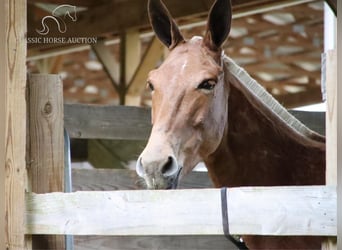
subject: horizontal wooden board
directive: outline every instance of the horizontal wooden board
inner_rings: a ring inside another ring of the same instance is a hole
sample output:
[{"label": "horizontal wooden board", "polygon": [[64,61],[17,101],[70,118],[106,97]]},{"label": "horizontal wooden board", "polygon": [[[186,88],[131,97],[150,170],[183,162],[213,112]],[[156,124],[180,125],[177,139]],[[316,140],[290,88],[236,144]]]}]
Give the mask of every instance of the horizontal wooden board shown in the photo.
[{"label": "horizontal wooden board", "polygon": [[[71,138],[92,139],[115,139],[138,140],[147,140],[151,130],[151,117],[149,108],[134,107],[126,106],[111,106],[97,105],[75,104],[65,104],[64,109],[64,120],[65,126],[70,135]],[[319,133],[324,134],[325,128],[325,112],[314,112],[296,111],[290,110],[290,112],[307,126]]]},{"label": "horizontal wooden board", "polygon": [[[226,237],[222,236],[134,236],[91,236],[74,236],[74,250],[94,250],[94,249],[109,250],[156,249],[171,250],[205,250],[209,249],[222,250],[232,250],[237,249]],[[98,191],[121,190],[134,190],[143,188],[142,179],[138,176],[134,170],[114,169],[72,169],[73,191]],[[183,178],[179,184],[179,188],[208,188],[213,186],[206,172],[191,172]]]},{"label": "horizontal wooden board", "polygon": [[162,250],[206,250],[210,249],[215,250],[238,250],[238,248],[224,236],[75,236],[74,243],[75,241],[74,250],[93,250],[97,249],[106,250],[155,250],[159,249]]},{"label": "horizontal wooden board", "polygon": [[71,138],[94,139],[116,139],[139,140],[146,140],[150,133],[151,127],[150,114],[150,110],[146,108],[123,106],[86,105],[84,104],[65,104],[64,109],[64,124]]},{"label": "horizontal wooden board", "polygon": [[306,125],[306,126],[322,135],[325,135],[325,112],[318,112],[320,111],[314,112],[305,111],[293,110],[288,111],[293,115],[299,120]]},{"label": "horizontal wooden board", "polygon": [[[95,191],[126,190],[130,190],[145,189],[145,185],[143,184],[143,180],[138,176],[134,170],[120,169],[72,169],[72,181],[73,191]],[[185,176],[180,180],[179,187],[180,189],[199,188],[212,188],[213,186],[211,181],[208,176],[208,172],[191,172]]]},{"label": "horizontal wooden board", "polygon": [[[222,235],[221,201],[219,189],[189,189],[185,190],[152,190],[87,192],[36,194],[28,193],[26,198],[27,210],[27,217],[26,234],[52,234],[132,236],[137,235],[147,236],[156,235]],[[337,226],[336,217],[336,188],[325,186],[294,186],[292,187],[257,187],[229,188],[228,193],[228,200],[229,226],[231,234],[284,235],[336,235]]]}]

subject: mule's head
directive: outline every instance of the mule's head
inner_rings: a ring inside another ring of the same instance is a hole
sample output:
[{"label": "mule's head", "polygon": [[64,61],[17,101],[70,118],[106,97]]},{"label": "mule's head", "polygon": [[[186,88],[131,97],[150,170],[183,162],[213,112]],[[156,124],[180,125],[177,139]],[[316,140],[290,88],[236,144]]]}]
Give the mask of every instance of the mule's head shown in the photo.
[{"label": "mule's head", "polygon": [[137,173],[145,179],[148,188],[157,189],[176,188],[179,176],[191,171],[200,160],[215,151],[221,141],[224,132],[227,119],[227,102],[228,94],[224,84],[221,56],[222,52],[221,46],[229,33],[231,21],[231,7],[230,0],[217,0],[212,7],[209,14],[207,28],[204,38],[194,36],[191,40],[185,41],[176,24],[163,3],[159,0],[148,0],[148,10],[151,24],[157,36],[169,49],[169,55],[160,67],[150,72],[146,83],[152,94],[152,131],[147,145],[137,161]]}]

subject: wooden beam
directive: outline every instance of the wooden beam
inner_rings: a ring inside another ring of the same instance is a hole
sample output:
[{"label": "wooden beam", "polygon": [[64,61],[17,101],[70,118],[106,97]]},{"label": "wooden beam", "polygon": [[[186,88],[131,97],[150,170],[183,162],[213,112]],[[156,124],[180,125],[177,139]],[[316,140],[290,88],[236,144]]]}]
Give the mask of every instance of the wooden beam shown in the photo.
[{"label": "wooden beam", "polygon": [[[156,67],[158,60],[160,60],[163,54],[164,47],[157,37],[153,37],[140,63],[131,80],[129,84],[129,88],[127,94],[127,100],[126,105],[137,105],[137,96],[141,95],[146,85],[146,79],[149,71],[150,71]],[[139,105],[140,103],[140,97],[139,99]]]},{"label": "wooden beam", "polygon": [[[66,104],[64,107],[64,122],[67,130],[72,138],[87,139],[113,139],[136,140],[147,140],[151,130],[151,113],[149,108],[144,108],[121,106],[105,106],[95,105],[73,104]],[[312,119],[311,115],[307,112],[302,112],[301,121],[309,127],[312,128],[319,126],[321,131],[324,126],[322,115],[321,113],[316,114],[322,118],[316,119]]]},{"label": "wooden beam", "polygon": [[[96,5],[98,5],[104,2],[103,0],[99,0],[95,1],[91,0],[68,0],[68,4],[73,5],[75,5],[79,7],[92,7]],[[33,0],[28,0],[29,5],[30,4],[34,4],[38,2],[41,2],[49,4],[61,5],[61,1],[59,0],[45,0],[41,1]]]},{"label": "wooden beam", "polygon": [[[325,78],[324,84],[326,88],[327,111],[326,114],[326,185],[337,187],[337,55],[336,50],[331,50],[322,55],[324,58],[323,63],[323,67]],[[337,238],[328,238],[322,245],[322,250],[337,250]]]},{"label": "wooden beam", "polygon": [[[26,199],[27,209],[27,216],[26,233],[31,234],[62,234],[85,235],[204,235],[223,235],[222,222],[220,189],[190,189],[188,190],[150,190],[99,192],[56,193],[42,194],[28,194]],[[324,186],[296,186],[291,187],[257,187],[229,188],[227,193],[229,217],[229,225],[230,233],[241,235],[247,234],[268,235],[318,235],[327,236],[336,235],[337,225],[336,188]]]},{"label": "wooden beam", "polygon": [[[73,187],[73,191],[102,191],[125,190],[131,190],[144,189],[146,188],[142,182],[141,183],[142,179],[137,175],[135,170],[121,169],[73,169],[72,172]],[[213,188],[213,184],[209,178],[207,172],[191,172],[180,180],[179,185],[179,189],[204,188]]]},{"label": "wooden beam", "polygon": [[[201,249],[203,249],[209,246],[216,250],[237,249],[234,245],[223,236],[215,236],[212,235],[208,236],[133,236],[120,237],[110,236],[75,236],[75,248],[89,249],[95,246],[104,250],[111,250],[114,245],[118,249],[157,249],[162,247],[163,250]],[[141,178],[137,175],[135,170],[121,169],[72,169],[72,176],[73,191],[99,191],[128,190],[145,189]],[[190,188],[212,188],[213,186],[207,172],[192,172],[183,177],[179,184],[179,189]]]},{"label": "wooden beam", "polygon": [[[150,28],[146,12],[147,0],[131,0],[129,1],[111,2],[90,8],[89,10],[78,13],[78,20],[69,25],[67,32],[63,34],[63,37],[84,37],[86,33],[86,37],[99,37],[109,33],[118,35],[125,30],[135,28]],[[233,1],[233,8],[234,18],[240,17],[286,7],[316,1],[314,0],[280,0],[276,1],[268,0],[260,4],[260,0],[247,0],[245,1]],[[196,1],[194,0],[185,1],[181,0],[166,0],[164,1],[174,18],[181,18],[198,16],[201,17],[208,12],[213,1],[209,0]],[[28,37],[39,37],[35,29],[41,25],[39,20],[37,23],[29,24]],[[31,43],[28,48],[50,48],[59,46],[55,44]],[[47,37],[60,37],[60,33],[56,30],[51,30]]]},{"label": "wooden beam", "polygon": [[125,82],[126,86],[128,85],[132,78],[140,63],[141,59],[141,47],[140,34],[139,30],[135,29],[130,29],[125,31],[125,44],[126,42],[125,49],[126,47],[125,55],[126,59],[125,60],[125,71],[126,75],[125,77],[126,81]]},{"label": "wooden beam", "polygon": [[[126,95],[129,82],[137,68],[139,64],[140,60],[140,53],[141,48],[140,35],[138,30],[127,30],[120,33],[120,69],[118,86],[119,104],[124,106],[126,103]],[[140,102],[139,102],[135,105],[140,107]]]},{"label": "wooden beam", "polygon": [[305,125],[312,130],[322,135],[325,135],[326,132],[325,131],[326,126],[325,125],[325,112],[316,112],[306,111],[290,110],[289,112],[299,120]]},{"label": "wooden beam", "polygon": [[44,58],[37,60],[36,64],[39,71],[39,73],[52,74],[58,74],[62,66],[63,62],[63,55],[59,55],[55,57]]},{"label": "wooden beam", "polygon": [[102,64],[104,68],[105,71],[110,79],[112,84],[114,88],[118,93],[119,89],[119,84],[120,78],[119,80],[120,75],[119,70],[119,64],[115,59],[114,55],[113,55],[105,44],[103,40],[102,41],[98,41],[96,44],[92,45],[92,48],[96,55],[98,59]]},{"label": "wooden beam", "polygon": [[258,61],[254,64],[244,65],[244,69],[248,72],[253,72],[257,73],[264,72],[270,72],[270,74],[288,74],[292,76],[300,77],[305,76],[311,77],[319,79],[321,74],[319,70],[315,71],[307,71],[300,67],[295,65],[287,64],[286,65],[287,68],[283,68],[283,69],[279,68],[273,69],[268,67],[263,63],[272,63],[272,61],[277,62],[276,60],[271,60],[268,62],[265,60],[264,62]]},{"label": "wooden beam", "polygon": [[[0,148],[0,166],[5,166],[6,162],[6,126],[7,122],[6,119],[7,110],[6,95],[7,89],[10,84],[9,79],[9,71],[8,64],[7,60],[3,60],[0,64],[0,84],[1,88],[0,93],[0,116],[5,118],[0,120],[0,139],[1,143]],[[9,10],[6,1],[1,1],[0,4],[0,54],[7,59],[8,47],[6,39],[6,35],[8,27],[7,23]],[[5,237],[5,233],[7,226],[5,221],[6,213],[6,209],[5,202],[0,202],[0,249],[5,249],[6,245]],[[6,173],[4,167],[0,167],[0,200],[4,201],[7,199],[5,191]]]},{"label": "wooden beam", "polygon": [[326,97],[327,104],[326,121],[326,162],[326,183],[329,185],[337,185],[337,65],[336,50],[332,51],[328,51],[324,54],[325,60],[324,64],[325,74],[324,72],[325,77]]},{"label": "wooden beam", "polygon": [[[211,248],[217,250],[238,250],[235,246],[223,236],[215,236],[212,235],[208,236],[139,236],[117,236],[75,236],[75,249],[81,248],[89,250],[95,246],[103,250],[111,250],[114,246],[118,249],[156,249],[171,250],[200,249]],[[135,170],[109,169],[72,169],[73,191],[101,191],[124,190],[129,190],[145,188],[140,177],[138,177]],[[209,188],[213,187],[212,183],[208,176],[207,172],[191,172],[182,179],[179,184],[179,189],[190,188]]]},{"label": "wooden beam", "polygon": [[125,168],[130,161],[138,156],[146,145],[146,140],[103,140],[97,139],[99,140],[88,140],[88,161],[96,168]]},{"label": "wooden beam", "polygon": [[[29,76],[29,113],[30,111],[29,124],[30,136],[29,145],[30,165],[28,171],[30,184],[32,192],[38,193],[57,192],[64,191],[64,153],[63,124],[63,86],[59,75],[35,74]],[[58,236],[33,236],[33,249],[65,249],[64,237]]]},{"label": "wooden beam", "polygon": [[289,108],[295,108],[301,106],[313,104],[322,102],[322,97],[321,90],[320,86],[318,86],[314,88],[309,88],[305,91],[303,91],[295,93],[291,93],[277,96],[277,95],[274,96],[284,107]]},{"label": "wooden beam", "polygon": [[166,250],[205,250],[209,249],[222,250],[239,250],[236,246],[224,236],[221,235],[217,236],[216,235],[204,236],[191,235],[189,236],[121,236],[75,236],[75,249],[90,250],[96,249],[107,250],[111,250],[115,249],[126,250],[136,249],[143,250],[159,249]]},{"label": "wooden beam", "polygon": [[[132,0],[128,1],[111,2],[92,8],[87,11],[77,13],[78,21],[73,23],[68,26],[68,31],[62,35],[68,37],[84,37],[86,33],[88,37],[96,37],[107,33],[118,34],[125,30],[133,28],[145,27],[149,26],[146,9],[147,4],[147,0],[142,1],[140,0]],[[204,4],[194,4],[194,1],[183,1],[179,0],[173,1],[168,0],[166,3],[173,14],[174,17],[181,17],[206,12],[210,9]],[[35,29],[40,26],[40,19],[39,22],[29,25],[28,37],[39,37]],[[48,36],[51,37],[60,37],[60,32],[51,30]],[[31,44],[30,47],[41,47],[52,46],[54,45],[35,44]]]},{"label": "wooden beam", "polygon": [[150,114],[150,110],[146,108],[119,106],[101,106],[97,105],[67,104],[65,106],[64,118],[65,126],[72,138],[105,139],[116,139],[139,140],[146,140],[150,133],[151,129]]},{"label": "wooden beam", "polygon": [[0,181],[1,185],[0,192],[1,205],[0,214],[0,249],[11,249],[15,250],[26,249],[31,249],[31,244],[30,237],[25,237],[25,191],[27,190],[26,153],[26,119],[27,115],[26,110],[26,52],[26,0],[21,1],[10,0],[6,1],[0,1],[0,54],[2,58],[0,64],[1,106],[0,139],[2,144],[0,147],[1,152]]}]

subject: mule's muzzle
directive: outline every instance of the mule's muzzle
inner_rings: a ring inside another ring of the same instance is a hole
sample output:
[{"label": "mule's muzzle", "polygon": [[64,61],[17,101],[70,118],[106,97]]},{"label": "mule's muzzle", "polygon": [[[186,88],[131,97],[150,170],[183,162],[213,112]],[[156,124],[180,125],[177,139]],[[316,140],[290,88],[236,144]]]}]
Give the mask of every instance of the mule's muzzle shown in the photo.
[{"label": "mule's muzzle", "polygon": [[177,188],[180,175],[182,168],[178,165],[177,161],[174,156],[169,156],[165,159],[160,158],[160,159],[144,157],[140,156],[137,161],[136,167],[136,171],[138,175],[144,179],[149,189],[173,189]]}]

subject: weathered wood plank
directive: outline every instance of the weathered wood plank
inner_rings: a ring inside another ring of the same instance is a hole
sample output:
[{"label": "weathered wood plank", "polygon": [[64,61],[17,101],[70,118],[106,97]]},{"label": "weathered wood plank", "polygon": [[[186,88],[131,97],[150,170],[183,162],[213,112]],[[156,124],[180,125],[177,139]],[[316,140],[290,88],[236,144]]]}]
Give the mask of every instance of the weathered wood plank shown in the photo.
[{"label": "weathered wood plank", "polygon": [[141,48],[140,33],[138,29],[129,29],[125,31],[125,39],[124,39],[126,51],[125,52],[125,84],[128,85],[132,78],[140,63],[141,59]]},{"label": "weathered wood plank", "polygon": [[[135,190],[145,188],[141,178],[137,176],[136,172],[134,170],[118,169],[73,169],[72,172],[73,187],[73,191],[99,191],[122,190]],[[179,189],[200,188],[212,188],[213,186],[211,181],[208,176],[208,172],[191,172],[182,179],[179,184]]]},{"label": "weathered wood plank", "polygon": [[[93,7],[77,14],[78,21],[68,26],[68,31],[63,35],[66,37],[83,37],[85,33],[89,37],[100,37],[105,33],[117,34],[124,30],[135,28],[150,27],[146,13],[146,6],[147,0],[129,0],[131,1],[109,2],[104,5]],[[250,15],[278,9],[313,1],[315,0],[280,0],[276,1],[270,0],[264,0],[260,2],[260,0],[235,0],[233,3],[234,13],[233,18],[237,18]],[[213,0],[202,0],[200,5],[196,0],[166,0],[165,2],[174,18],[181,18],[198,16],[208,12]],[[28,48],[49,48],[58,46],[60,44],[46,43],[31,43]],[[40,27],[38,22],[28,26],[28,37],[38,37],[35,31],[35,27]],[[58,37],[58,30],[51,27],[49,34],[45,37]]]},{"label": "weathered wood plank", "polygon": [[110,51],[108,47],[105,45],[103,39],[102,41],[98,41],[96,44],[92,45],[92,49],[95,53],[98,59],[102,64],[104,68],[104,70],[107,74],[110,79],[113,86],[116,90],[117,91],[119,91],[119,85],[118,87],[120,73],[119,72],[119,64],[116,60],[114,56]]},{"label": "weathered wood plank", "polygon": [[311,129],[322,135],[325,135],[325,112],[318,112],[320,111],[315,112],[303,111],[293,110],[288,111],[304,124]]},{"label": "weathered wood plank", "polygon": [[[149,108],[145,108],[121,106],[105,106],[95,105],[73,104],[66,104],[64,108],[65,115],[64,118],[65,126],[72,138],[93,139],[116,139],[139,140],[147,140],[151,130],[151,116]],[[324,119],[325,115],[324,112],[312,112],[296,111],[290,110],[289,112],[293,114],[306,125],[310,128],[320,133],[321,133],[325,130]]]},{"label": "weathered wood plank", "polygon": [[1,191],[0,196],[1,202],[0,217],[0,249],[7,249],[16,250],[31,249],[31,242],[24,234],[25,217],[23,212],[25,208],[25,199],[24,195],[27,187],[27,181],[26,162],[25,158],[26,152],[26,119],[27,117],[25,96],[26,88],[26,12],[27,4],[25,0],[21,1],[9,0],[0,2],[0,50],[1,60],[0,64],[1,106],[1,123],[0,127],[4,132],[4,137],[1,130],[1,151],[5,153],[1,158],[0,175]]},{"label": "weathered wood plank", "polygon": [[[203,250],[211,249],[220,250],[233,250],[237,248],[223,236],[139,236],[132,237],[128,236],[123,237],[111,236],[75,236],[74,250],[92,250],[96,249],[109,250],[154,249],[160,249],[161,245],[163,250]],[[73,191],[98,191],[121,190],[132,190],[140,189],[144,186],[134,170],[112,169],[72,169]],[[208,188],[213,186],[206,172],[191,172],[179,183],[179,188]]]},{"label": "weathered wood plank", "polygon": [[[0,117],[6,117],[6,91],[3,90],[8,88],[7,87],[8,82],[7,81],[8,72],[5,72],[5,67],[3,62],[0,67],[0,82],[6,85],[1,85],[0,98],[1,101],[0,106]],[[0,141],[2,142],[0,146],[0,162],[1,166],[5,166],[5,148],[6,122],[4,118],[0,122]],[[4,202],[1,202],[0,207],[0,249],[5,249],[5,229],[7,225],[5,223],[5,206]],[[6,182],[5,173],[5,168],[0,166],[0,200],[4,201],[7,199],[5,191],[5,180]],[[5,43],[5,37],[3,31],[5,30],[4,23],[1,19],[0,24],[0,54],[6,54],[4,45]],[[2,0],[0,10],[0,16],[6,18],[5,16],[3,4],[4,3]]]},{"label": "weathered wood plank", "polygon": [[139,236],[141,237],[133,236],[76,236],[74,250],[93,250],[97,249],[106,250],[130,250],[134,249],[145,250],[157,249],[166,250],[206,250],[210,249],[217,250],[237,250],[236,246],[232,243],[224,236],[210,236],[157,236],[159,237],[151,236]]},{"label": "weathered wood plank", "polygon": [[326,164],[326,181],[328,185],[337,185],[337,62],[336,51],[328,51],[325,55],[326,70],[325,74],[326,80],[326,95],[327,100],[326,127]]},{"label": "weathered wood plank", "polygon": [[[30,136],[29,143],[29,153],[30,165],[28,169],[28,173],[32,192],[38,193],[57,192],[64,192],[64,152],[63,123],[63,87],[61,79],[58,75],[38,74],[29,75],[29,132]],[[65,249],[64,236],[39,236],[35,235],[33,238],[33,249]]]},{"label": "weathered wood plank", "polygon": [[149,71],[150,71],[156,67],[157,61],[161,59],[163,52],[164,47],[157,37],[155,36],[151,41],[143,57],[142,58],[140,63],[131,80],[129,84],[129,88],[127,93],[126,104],[129,105],[136,105],[136,106],[140,104],[140,97],[146,85],[146,79]]},{"label": "weathered wood plank", "polygon": [[[0,86],[1,84],[0,97],[1,102],[0,105],[0,117],[6,118],[0,120],[0,139],[1,143],[0,148],[0,162],[1,166],[5,166],[6,162],[6,158],[5,154],[6,148],[6,128],[7,118],[6,116],[7,112],[6,97],[8,85],[10,85],[9,78],[9,73],[8,66],[6,60],[3,60],[0,64]],[[0,4],[0,54],[7,58],[8,48],[6,44],[6,39],[7,24],[6,20],[8,19],[8,4],[7,7],[4,0]],[[5,249],[6,243],[5,236],[5,232],[7,225],[5,221],[6,211],[6,207],[3,201],[0,204],[0,249]],[[5,167],[0,167],[0,200],[4,201],[8,199],[6,196],[5,187],[6,178],[5,171]]]},{"label": "weathered wood plank", "polygon": [[[187,190],[155,190],[84,192],[66,193],[28,194],[26,199],[27,209],[27,215],[26,234],[62,234],[85,235],[131,235],[149,236],[154,235],[222,235],[221,201],[219,189],[191,189]],[[337,227],[336,188],[324,186],[306,186],[294,187],[255,187],[233,188],[228,190],[229,227],[232,234],[284,235],[336,235]]]},{"label": "weathered wood plank", "polygon": [[146,108],[119,106],[102,106],[96,105],[66,104],[64,110],[64,118],[65,126],[72,138],[95,139],[125,139],[146,140],[150,133],[151,128],[150,121],[150,110]]},{"label": "weathered wood plank", "polygon": [[[325,64],[323,68],[325,71],[324,73],[326,82],[324,83],[326,87],[327,110],[326,121],[326,185],[337,186],[337,59],[336,50],[326,51],[324,55],[324,62]],[[337,245],[336,238],[332,237],[323,242],[322,246],[322,250],[337,250]]]}]

